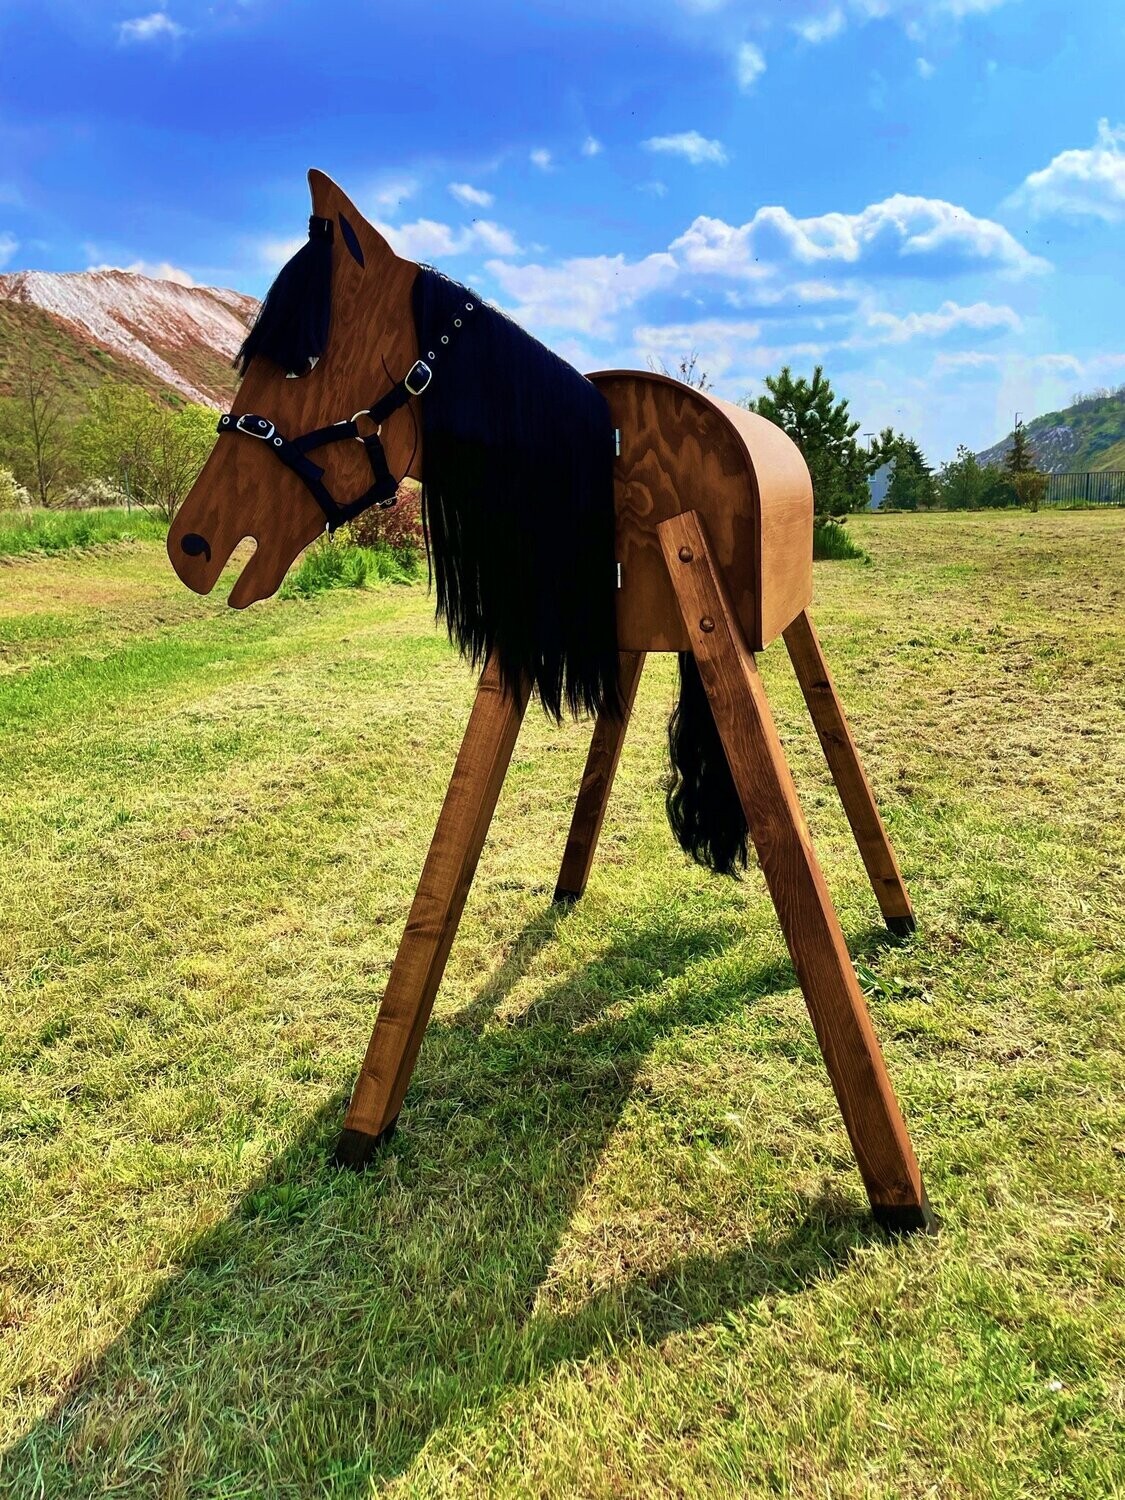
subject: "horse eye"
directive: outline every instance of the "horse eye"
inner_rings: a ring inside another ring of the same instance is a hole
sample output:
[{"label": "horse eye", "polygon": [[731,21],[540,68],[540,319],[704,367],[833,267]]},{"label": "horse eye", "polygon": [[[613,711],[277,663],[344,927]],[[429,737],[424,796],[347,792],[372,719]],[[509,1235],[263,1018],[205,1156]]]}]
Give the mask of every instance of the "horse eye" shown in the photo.
[{"label": "horse eye", "polygon": [[365,264],[363,250],[354,229],[345,216],[341,213],[338,218],[342,236],[347,247],[352,256],[362,268]]}]

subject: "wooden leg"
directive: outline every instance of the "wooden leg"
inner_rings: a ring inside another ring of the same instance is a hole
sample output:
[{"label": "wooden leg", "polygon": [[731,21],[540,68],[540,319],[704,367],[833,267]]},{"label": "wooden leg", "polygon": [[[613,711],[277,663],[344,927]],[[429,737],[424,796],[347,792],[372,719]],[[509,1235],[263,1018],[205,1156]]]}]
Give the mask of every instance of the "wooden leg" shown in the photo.
[{"label": "wooden leg", "polygon": [[645,653],[621,652],[620,657],[621,714],[619,718],[603,714],[597,720],[574,812],[554,897],[554,902],[573,902],[579,899],[586,888],[645,658]]},{"label": "wooden leg", "polygon": [[486,666],[401,942],[387,984],[363,1065],[348,1107],[334,1159],[341,1165],[362,1166],[394,1129],[525,712],[526,695],[517,702],[502,689],[497,669],[491,662]]},{"label": "wooden leg", "polygon": [[669,572],[769,890],[773,899],[876,1219],[890,1230],[931,1229],[934,1224],[913,1150],[819,864],[816,858],[753,656],[732,611],[697,513],[689,512],[665,520],[657,528]]},{"label": "wooden leg", "polygon": [[900,871],[814,627],[807,611],[802,611],[785,630],[784,638],[804,697],[887,927],[901,937],[915,930],[915,916]]}]

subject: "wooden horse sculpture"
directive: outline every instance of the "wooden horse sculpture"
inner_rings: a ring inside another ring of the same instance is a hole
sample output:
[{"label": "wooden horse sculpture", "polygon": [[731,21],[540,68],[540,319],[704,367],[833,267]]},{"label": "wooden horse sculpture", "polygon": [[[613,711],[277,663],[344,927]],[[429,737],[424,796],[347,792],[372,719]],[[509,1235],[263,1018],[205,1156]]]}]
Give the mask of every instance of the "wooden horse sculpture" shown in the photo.
[{"label": "wooden horse sculpture", "polygon": [[898,934],[914,928],[910,903],[808,613],[812,579],[812,496],[808,472],[796,445],[768,421],[662,376],[619,370],[584,378],[464,287],[396,255],[329,178],[313,171],[310,240],[279,275],[242,352],[244,379],[214,451],[169,533],[169,555],[181,579],[198,592],[210,591],[236,545],[248,535],[258,544],[229,597],[236,608],[273,594],[298,553],[324,531],[393,496],[402,476],[420,478],[440,614],[469,660],[483,666],[478,695],[335,1154],[341,1163],[360,1166],[394,1129],[530,694],[557,718],[566,709],[598,716],[555,896],[575,901],[585,887],[646,652],[679,652],[682,690],[670,724],[669,818],[682,847],[713,870],[732,873],[753,845],[776,908],[876,1219],[893,1230],[933,1227],[914,1153],[808,833],[753,654],[783,636],[886,922]]}]

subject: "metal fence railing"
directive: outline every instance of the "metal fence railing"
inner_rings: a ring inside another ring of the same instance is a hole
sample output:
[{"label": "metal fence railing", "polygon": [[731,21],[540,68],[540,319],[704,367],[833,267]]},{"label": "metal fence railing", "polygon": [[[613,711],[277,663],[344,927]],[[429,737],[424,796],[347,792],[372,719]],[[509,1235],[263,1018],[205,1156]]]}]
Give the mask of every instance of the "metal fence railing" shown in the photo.
[{"label": "metal fence railing", "polygon": [[1043,503],[1050,505],[1091,505],[1125,506],[1125,471],[1090,471],[1088,472],[1053,473],[1048,476],[1048,489]]}]

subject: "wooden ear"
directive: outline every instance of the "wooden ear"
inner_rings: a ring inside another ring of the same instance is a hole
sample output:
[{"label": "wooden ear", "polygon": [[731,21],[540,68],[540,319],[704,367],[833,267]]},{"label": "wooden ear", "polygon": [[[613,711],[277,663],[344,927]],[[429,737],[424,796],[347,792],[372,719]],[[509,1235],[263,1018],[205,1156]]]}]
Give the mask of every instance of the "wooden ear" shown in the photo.
[{"label": "wooden ear", "polygon": [[346,247],[359,264],[365,268],[397,257],[389,244],[367,220],[335,182],[324,173],[314,168],[308,172],[313,214],[334,221],[336,242]]}]

